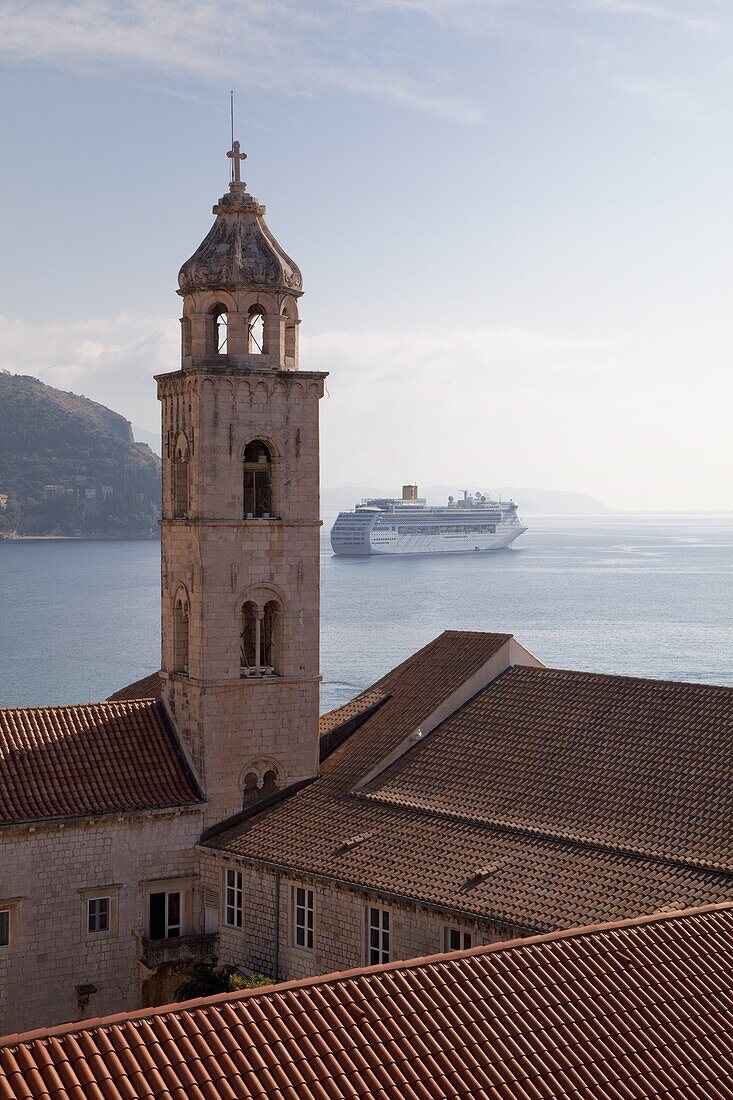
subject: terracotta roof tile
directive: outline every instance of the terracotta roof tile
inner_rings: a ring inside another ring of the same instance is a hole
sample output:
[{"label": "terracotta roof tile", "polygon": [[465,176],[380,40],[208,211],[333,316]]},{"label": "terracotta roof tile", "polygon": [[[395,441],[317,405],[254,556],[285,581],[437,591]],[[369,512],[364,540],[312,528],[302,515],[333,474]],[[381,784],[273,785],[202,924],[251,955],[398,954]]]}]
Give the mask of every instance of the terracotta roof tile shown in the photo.
[{"label": "terracotta roof tile", "polygon": [[161,696],[161,687],[160,672],[156,671],[120,689],[109,697],[107,701],[122,701],[154,698],[159,700]]},{"label": "terracotta roof tile", "polygon": [[130,702],[0,710],[0,825],[188,805],[202,798],[184,764],[173,734],[158,704],[151,699]]},{"label": "terracotta roof tile", "polygon": [[639,679],[542,668],[514,667],[485,689],[366,788],[366,797],[422,811],[645,855],[733,871],[733,833],[727,793],[733,783],[733,692],[730,688]]},{"label": "terracotta roof tile", "polygon": [[[652,1100],[733,1100],[733,904],[649,917],[305,980],[0,1039],[0,1099],[33,1100],[102,1097],[106,1100],[179,1097],[338,1100],[348,1097],[443,1100],[448,1097],[543,1100]],[[378,1011],[378,1027],[363,1023]],[[304,1044],[304,1024],[312,1036]]]},{"label": "terracotta roof tile", "polygon": [[543,930],[630,917],[652,911],[733,899],[733,817],[724,811],[727,792],[733,784],[733,690],[518,666],[503,674],[374,779],[360,794],[355,787],[508,640],[510,636],[446,632],[375,684],[372,690],[388,698],[323,761],[321,779],[248,821],[215,835],[205,843],[243,858],[356,885],[364,889],[442,906],[516,928]]}]

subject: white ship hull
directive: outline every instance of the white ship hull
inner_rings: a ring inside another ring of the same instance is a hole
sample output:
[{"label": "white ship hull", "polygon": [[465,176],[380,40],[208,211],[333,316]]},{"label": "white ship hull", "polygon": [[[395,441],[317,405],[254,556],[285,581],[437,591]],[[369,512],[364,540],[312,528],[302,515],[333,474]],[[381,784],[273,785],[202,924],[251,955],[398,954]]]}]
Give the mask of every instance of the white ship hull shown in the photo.
[{"label": "white ship hull", "polygon": [[335,554],[353,556],[483,552],[507,549],[525,530],[516,513],[516,505],[512,502],[488,502],[468,508],[464,501],[446,508],[429,508],[421,501],[414,506],[392,501],[379,503],[383,506],[359,506],[352,512],[341,512],[331,529],[331,545]]}]

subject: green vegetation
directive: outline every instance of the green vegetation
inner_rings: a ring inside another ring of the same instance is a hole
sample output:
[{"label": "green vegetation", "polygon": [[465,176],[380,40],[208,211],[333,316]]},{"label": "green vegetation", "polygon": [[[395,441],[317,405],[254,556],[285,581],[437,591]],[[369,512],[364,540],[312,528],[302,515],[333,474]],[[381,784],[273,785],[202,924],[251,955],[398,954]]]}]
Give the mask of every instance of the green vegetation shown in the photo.
[{"label": "green vegetation", "polygon": [[31,536],[66,536],[155,537],[160,505],[161,461],[146,444],[135,443],[130,423],[120,415],[88,399],[47,386],[34,378],[0,372],[0,538]]},{"label": "green vegetation", "polygon": [[193,964],[190,975],[177,989],[175,995],[177,1002],[228,992],[266,986],[274,984],[273,980],[260,973],[255,973],[247,977],[240,974],[236,966],[229,965],[216,968],[216,957],[209,961]]}]

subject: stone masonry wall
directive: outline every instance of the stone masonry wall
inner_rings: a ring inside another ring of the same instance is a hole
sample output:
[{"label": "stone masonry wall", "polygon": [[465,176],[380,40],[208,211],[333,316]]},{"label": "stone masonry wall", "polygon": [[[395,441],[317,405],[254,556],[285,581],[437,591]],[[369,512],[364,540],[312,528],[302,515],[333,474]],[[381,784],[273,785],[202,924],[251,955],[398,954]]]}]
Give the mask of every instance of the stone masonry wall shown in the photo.
[{"label": "stone masonry wall", "polygon": [[[242,809],[242,782],[250,765],[264,757],[274,762],[280,787],[310,776],[317,770],[319,651],[319,493],[318,404],[323,391],[323,377],[306,373],[224,369],[170,374],[158,379],[163,418],[162,631],[163,693],[207,796],[206,825],[227,817]],[[251,597],[260,607],[272,597],[280,606],[275,676],[260,683],[240,676],[241,607]],[[253,439],[265,440],[272,454],[273,519],[243,518],[243,447]],[[172,446],[182,431],[190,442],[189,509],[186,519],[173,519]],[[179,587],[184,585],[190,602],[188,674],[174,673],[173,607]]]},{"label": "stone masonry wall", "polygon": [[[141,1007],[142,988],[135,932],[146,932],[145,890],[152,880],[173,880],[197,875],[198,856],[195,848],[201,829],[202,812],[135,814],[63,824],[0,829],[0,907],[9,902],[18,923],[10,947],[0,948],[0,1034],[30,1029]],[[111,932],[89,934],[86,928],[86,894],[113,897]],[[188,903],[184,909],[184,933],[199,930],[201,907],[197,886],[188,882]],[[95,985],[96,989],[81,1005],[76,986]]]},{"label": "stone masonry wall", "polygon": [[[371,905],[389,910],[391,926],[391,960],[407,959],[446,951],[445,929],[450,927],[471,933],[473,946],[505,940],[528,934],[527,930],[449,914],[417,904],[381,899],[378,894],[311,879],[307,876],[292,877],[281,874],[279,884],[279,945],[276,974],[275,950],[276,876],[274,871],[250,866],[214,853],[202,855],[202,883],[221,898],[219,918],[219,960],[284,980],[292,980],[366,965],[366,909]],[[314,949],[310,951],[293,945],[292,910],[292,888],[304,885],[314,891]],[[242,930],[227,928],[223,920],[224,871],[227,867],[243,871],[244,903]]]}]

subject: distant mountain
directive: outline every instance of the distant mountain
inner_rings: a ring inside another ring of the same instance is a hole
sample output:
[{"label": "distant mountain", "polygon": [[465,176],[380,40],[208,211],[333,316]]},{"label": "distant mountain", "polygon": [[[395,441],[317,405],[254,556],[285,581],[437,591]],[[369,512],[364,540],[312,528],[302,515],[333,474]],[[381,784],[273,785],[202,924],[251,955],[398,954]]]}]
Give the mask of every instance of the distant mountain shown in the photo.
[{"label": "distant mountain", "polygon": [[0,537],[41,536],[90,536],[139,537],[156,535],[160,504],[161,461],[145,443],[135,443],[130,423],[120,415],[84,397],[55,389],[31,377],[0,372]]},{"label": "distant mountain", "polygon": [[[560,513],[585,514],[611,511],[602,502],[588,495],[564,491],[532,488],[502,487],[491,490],[491,495],[518,501],[520,514],[529,513]],[[324,513],[334,513],[352,508],[355,503],[365,497],[397,497],[401,495],[401,487],[388,489],[358,486],[323,489],[321,493],[321,508]],[[450,494],[458,500],[463,492],[454,486],[429,486],[420,488],[421,495],[426,497],[429,505],[445,504]],[[473,490],[489,491],[484,487],[471,486]]]},{"label": "distant mountain", "polygon": [[153,433],[137,427],[134,425],[132,429],[135,441],[147,444],[153,452],[162,458],[162,440],[160,431]]}]

